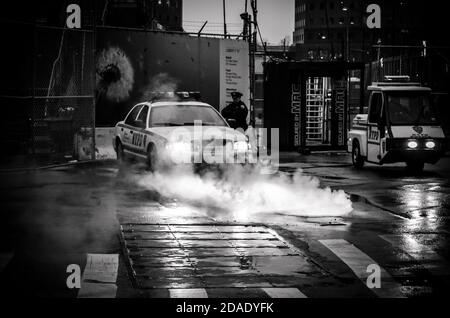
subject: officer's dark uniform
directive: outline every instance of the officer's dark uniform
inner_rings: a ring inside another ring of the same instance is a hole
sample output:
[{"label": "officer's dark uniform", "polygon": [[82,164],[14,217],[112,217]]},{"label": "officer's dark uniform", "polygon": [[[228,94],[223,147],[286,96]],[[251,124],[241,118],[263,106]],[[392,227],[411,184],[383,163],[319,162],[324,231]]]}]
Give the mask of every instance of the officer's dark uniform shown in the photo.
[{"label": "officer's dark uniform", "polygon": [[[222,112],[223,117],[227,120],[229,119],[233,119],[236,121],[235,125],[232,125],[234,129],[242,128],[245,132],[248,129],[247,118],[249,112],[247,106],[241,101],[237,101],[235,100],[225,108]],[[233,99],[244,96],[240,93],[232,93]]]}]

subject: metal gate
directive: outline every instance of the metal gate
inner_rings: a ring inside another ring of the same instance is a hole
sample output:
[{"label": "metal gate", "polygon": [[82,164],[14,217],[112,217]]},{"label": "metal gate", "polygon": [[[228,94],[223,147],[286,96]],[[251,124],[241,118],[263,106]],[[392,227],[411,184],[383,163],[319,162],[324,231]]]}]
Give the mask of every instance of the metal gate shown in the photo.
[{"label": "metal gate", "polygon": [[308,78],[306,85],[306,109],[307,118],[306,120],[307,142],[320,143],[324,140],[324,121],[325,99],[325,78],[313,77],[315,78]]}]

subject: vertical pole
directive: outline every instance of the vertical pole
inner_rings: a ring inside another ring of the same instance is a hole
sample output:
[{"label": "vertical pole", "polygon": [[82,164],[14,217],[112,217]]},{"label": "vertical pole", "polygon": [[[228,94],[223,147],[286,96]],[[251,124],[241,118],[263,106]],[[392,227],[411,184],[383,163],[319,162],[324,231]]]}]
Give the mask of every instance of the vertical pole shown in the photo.
[{"label": "vertical pole", "polygon": [[378,68],[377,77],[377,81],[380,81],[381,79],[381,60],[380,62],[381,56],[381,39],[378,40],[377,57],[377,62]]},{"label": "vertical pole", "polygon": [[347,21],[346,26],[346,60],[347,62],[350,61],[350,52],[349,35],[349,21]]},{"label": "vertical pole", "polygon": [[223,0],[223,15],[224,31],[224,37],[227,38],[227,32],[226,15],[226,0]]},{"label": "vertical pole", "polygon": [[32,88],[31,111],[31,131],[32,153],[33,157],[36,153],[35,140],[35,107],[36,85],[37,63],[37,55],[38,36],[36,22],[33,25],[33,40],[32,63]]},{"label": "vertical pole", "polygon": [[92,148],[91,159],[94,160],[96,159],[96,109],[97,105],[96,90],[96,73],[95,60],[97,48],[97,12],[95,4],[92,12],[91,10],[91,14],[93,14],[93,23],[92,46],[92,73],[93,71],[92,78],[92,82],[91,86],[92,94],[93,98],[92,99],[93,106],[92,115],[93,116],[92,121]]},{"label": "vertical pole", "polygon": [[248,6],[248,0],[245,0],[245,13],[246,19],[244,21],[243,35],[243,39],[246,40],[246,39],[249,34],[248,30],[249,24]]},{"label": "vertical pole", "polygon": [[364,63],[360,71],[361,71],[360,88],[360,102],[359,113],[362,114],[364,113],[365,92],[365,85],[366,87],[365,78],[365,63]]},{"label": "vertical pole", "polygon": [[254,26],[252,31],[251,24],[251,20],[249,24],[250,30],[249,28],[250,44],[250,123],[253,128],[255,125],[255,100],[254,96],[255,92],[255,58],[257,47],[257,34],[258,30],[257,11],[257,0],[251,0],[251,5],[253,16],[253,22]]}]

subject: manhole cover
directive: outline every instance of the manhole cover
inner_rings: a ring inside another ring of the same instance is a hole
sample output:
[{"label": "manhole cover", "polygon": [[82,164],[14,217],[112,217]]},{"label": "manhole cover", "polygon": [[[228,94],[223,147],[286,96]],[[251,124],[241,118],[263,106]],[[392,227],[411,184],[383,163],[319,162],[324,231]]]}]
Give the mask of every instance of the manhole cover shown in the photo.
[{"label": "manhole cover", "polygon": [[268,228],[263,226],[245,225],[166,225],[144,224],[123,224],[122,229],[122,239],[135,287],[144,289],[173,288],[212,288],[255,287],[259,288],[297,286],[306,277],[318,273],[317,268],[303,255]]}]

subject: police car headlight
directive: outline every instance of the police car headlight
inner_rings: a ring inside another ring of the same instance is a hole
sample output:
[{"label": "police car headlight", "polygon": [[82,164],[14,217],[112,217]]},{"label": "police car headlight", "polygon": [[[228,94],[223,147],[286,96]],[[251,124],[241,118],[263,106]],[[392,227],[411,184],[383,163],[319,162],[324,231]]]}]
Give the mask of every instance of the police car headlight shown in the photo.
[{"label": "police car headlight", "polygon": [[430,149],[434,149],[436,147],[436,143],[433,141],[428,141],[428,143],[427,141],[425,145],[426,147],[426,148]]},{"label": "police car headlight", "polygon": [[249,150],[250,150],[250,144],[248,142],[244,141],[239,141],[234,143],[234,150],[238,152],[245,152]]},{"label": "police car headlight", "polygon": [[411,149],[415,149],[419,146],[418,145],[417,141],[409,141],[407,145],[409,146],[407,147]]}]

